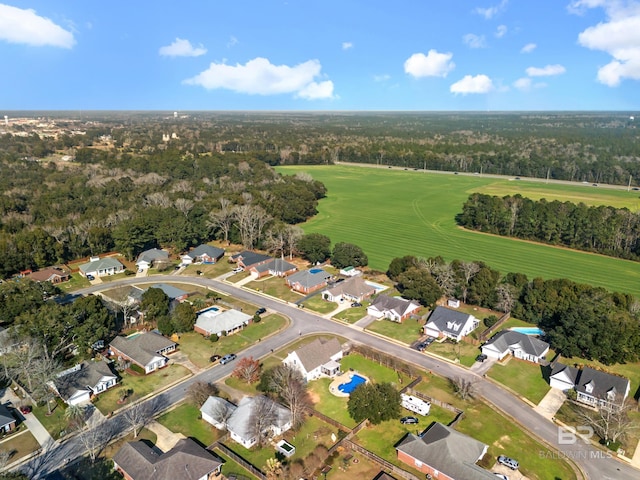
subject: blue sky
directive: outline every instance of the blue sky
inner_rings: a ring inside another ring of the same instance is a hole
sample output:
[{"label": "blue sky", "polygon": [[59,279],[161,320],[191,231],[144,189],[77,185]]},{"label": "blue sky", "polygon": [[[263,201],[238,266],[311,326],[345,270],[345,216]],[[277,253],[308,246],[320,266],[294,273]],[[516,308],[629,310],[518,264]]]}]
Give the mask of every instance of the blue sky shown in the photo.
[{"label": "blue sky", "polygon": [[0,0],[0,109],[169,110],[640,110],[640,0],[282,0],[113,0],[106,2],[67,0]]}]

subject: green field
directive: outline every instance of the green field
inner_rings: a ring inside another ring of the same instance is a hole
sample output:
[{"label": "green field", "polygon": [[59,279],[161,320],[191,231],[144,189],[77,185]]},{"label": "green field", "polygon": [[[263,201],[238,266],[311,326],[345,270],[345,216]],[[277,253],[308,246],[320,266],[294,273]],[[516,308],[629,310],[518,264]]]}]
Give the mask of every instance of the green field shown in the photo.
[{"label": "green field", "polygon": [[330,237],[333,243],[344,241],[359,245],[368,256],[370,268],[385,271],[393,258],[408,255],[427,257],[440,255],[446,260],[483,261],[505,274],[509,272],[521,272],[532,278],[567,278],[579,283],[585,283],[640,296],[640,263],[463,230],[455,224],[455,215],[461,212],[463,203],[473,191],[504,195],[517,193],[537,199],[544,197],[583,202],[590,205],[609,204],[637,211],[640,205],[637,192],[578,185],[545,184],[542,179],[539,183],[445,173],[441,174],[376,168],[339,166],[289,166],[276,168],[280,173],[292,175],[298,172],[307,172],[327,186],[327,197],[320,202],[318,215],[302,225],[305,233],[320,232]]}]

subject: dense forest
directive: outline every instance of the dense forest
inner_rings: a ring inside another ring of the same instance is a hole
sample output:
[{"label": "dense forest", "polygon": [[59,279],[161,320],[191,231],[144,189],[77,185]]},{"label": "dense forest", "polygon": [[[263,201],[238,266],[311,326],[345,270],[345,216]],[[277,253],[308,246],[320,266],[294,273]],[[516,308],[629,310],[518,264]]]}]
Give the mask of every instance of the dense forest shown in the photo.
[{"label": "dense forest", "polygon": [[407,256],[394,259],[390,264],[387,274],[393,280],[404,297],[420,301],[424,305],[433,305],[442,295],[459,297],[467,303],[512,313],[515,317],[538,325],[545,333],[545,338],[557,352],[566,357],[578,357],[597,360],[605,364],[619,363],[637,360],[640,353],[640,310],[637,301],[630,295],[608,292],[604,289],[576,283],[566,279],[543,280],[538,278],[531,280],[521,273],[509,273],[504,275],[481,262],[462,262],[456,260],[446,264],[441,257],[425,259]]},{"label": "dense forest", "polygon": [[637,260],[640,258],[640,215],[625,208],[619,209],[607,206],[589,207],[581,203],[539,200],[535,201],[518,195],[500,197],[473,193],[463,206],[463,210],[456,218],[459,225],[479,231],[564,246],[621,258]]}]

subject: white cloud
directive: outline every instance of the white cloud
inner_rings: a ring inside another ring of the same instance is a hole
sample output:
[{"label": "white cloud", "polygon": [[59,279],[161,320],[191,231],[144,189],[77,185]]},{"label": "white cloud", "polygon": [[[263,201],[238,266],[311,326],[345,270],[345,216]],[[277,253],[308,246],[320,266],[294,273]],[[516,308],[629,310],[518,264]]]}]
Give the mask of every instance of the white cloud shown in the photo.
[{"label": "white cloud", "polygon": [[494,6],[485,8],[480,7],[474,8],[474,12],[482,16],[487,20],[492,18],[499,13],[504,10],[509,0],[502,0],[499,4]]},{"label": "white cloud", "polygon": [[388,81],[391,77],[391,76],[387,74],[383,74],[381,75],[374,75],[373,78],[375,82],[383,82]]},{"label": "white cloud", "polygon": [[266,58],[257,57],[244,64],[228,65],[224,63],[211,63],[208,69],[191,78],[184,80],[185,84],[201,86],[208,90],[219,89],[226,89],[239,93],[259,95],[270,95],[290,93],[298,97],[308,99],[327,99],[334,98],[333,91],[333,81],[325,81],[317,82],[315,78],[321,75],[321,63],[317,60],[310,60],[292,67],[285,65],[274,65]]},{"label": "white cloud", "polygon": [[354,46],[352,42],[343,42],[342,44],[342,48],[343,50],[347,50],[353,48],[353,46]]},{"label": "white cloud", "polygon": [[463,40],[465,44],[474,49],[481,48],[486,48],[486,41],[484,35],[480,35],[480,36],[470,33],[463,36]]},{"label": "white cloud", "polygon": [[508,27],[505,25],[499,25],[496,30],[495,34],[494,35],[498,38],[502,38],[508,31]]},{"label": "white cloud", "polygon": [[578,43],[587,48],[606,52],[612,57],[611,61],[598,69],[597,78],[599,82],[612,87],[618,86],[625,79],[640,80],[640,3],[636,0],[576,0],[570,4],[569,9],[572,13],[583,14],[587,9],[600,7],[605,10],[606,20],[588,28],[579,34]]},{"label": "white cloud", "polygon": [[494,89],[493,81],[487,76],[483,74],[473,76],[467,75],[457,82],[450,86],[450,91],[455,94],[460,94],[464,95],[469,94],[480,94],[487,93]]},{"label": "white cloud", "polygon": [[534,51],[537,47],[538,46],[534,43],[529,43],[525,45],[524,45],[520,51],[522,53],[530,53]]},{"label": "white cloud", "polygon": [[10,43],[25,44],[33,46],[50,46],[66,48],[71,48],[76,42],[72,33],[64,29],[47,18],[37,15],[35,10],[31,9],[22,9],[4,4],[0,4],[0,40],[4,40]]},{"label": "white cloud", "polygon": [[228,49],[234,46],[239,43],[238,39],[234,36],[231,36],[229,40],[226,45]]},{"label": "white cloud", "polygon": [[547,84],[542,82],[538,82],[534,83],[532,79],[528,77],[523,77],[516,80],[512,85],[517,89],[523,91],[529,91],[535,88],[542,88],[547,86]]},{"label": "white cloud", "polygon": [[559,64],[552,65],[547,65],[541,68],[537,67],[528,67],[526,70],[527,75],[531,77],[546,76],[553,76],[562,74],[566,72],[565,67]]},{"label": "white cloud", "polygon": [[189,40],[177,38],[174,42],[168,46],[164,46],[159,49],[159,53],[161,56],[178,57],[195,57],[203,55],[207,52],[207,49],[202,46],[194,47]]},{"label": "white cloud", "polygon": [[426,56],[422,53],[415,53],[404,62],[404,72],[416,78],[434,76],[439,77],[446,77],[448,73],[455,68],[455,63],[451,61],[453,53],[439,53],[434,49],[430,49]]}]

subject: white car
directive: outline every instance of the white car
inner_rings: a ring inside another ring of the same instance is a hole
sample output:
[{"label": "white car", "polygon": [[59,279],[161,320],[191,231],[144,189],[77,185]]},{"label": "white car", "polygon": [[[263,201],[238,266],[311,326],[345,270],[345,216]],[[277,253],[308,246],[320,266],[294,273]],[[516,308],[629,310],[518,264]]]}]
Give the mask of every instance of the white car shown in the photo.
[{"label": "white car", "polygon": [[509,480],[509,477],[503,474],[499,473],[494,473],[495,476],[500,479],[505,480]]},{"label": "white car", "polygon": [[245,270],[241,267],[237,267],[233,269],[232,272],[233,273],[235,274],[243,272]]}]

